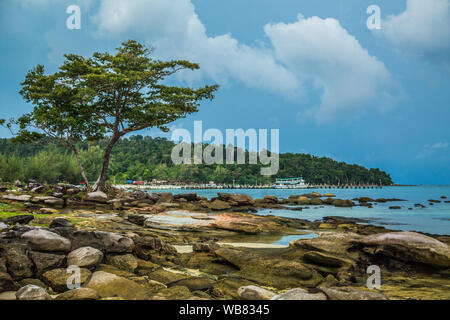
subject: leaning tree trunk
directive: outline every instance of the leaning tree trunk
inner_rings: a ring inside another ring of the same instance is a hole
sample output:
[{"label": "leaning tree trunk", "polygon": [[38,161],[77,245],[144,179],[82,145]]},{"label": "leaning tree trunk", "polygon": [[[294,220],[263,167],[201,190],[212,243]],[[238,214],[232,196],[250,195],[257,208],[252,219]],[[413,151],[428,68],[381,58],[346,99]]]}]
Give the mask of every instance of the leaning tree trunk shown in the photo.
[{"label": "leaning tree trunk", "polygon": [[77,148],[73,145],[71,145],[71,147],[76,157],[77,162],[83,179],[87,189],[91,188],[90,187],[89,181],[86,176],[84,168],[81,162]]},{"label": "leaning tree trunk", "polygon": [[105,151],[104,156],[102,170],[96,182],[92,187],[92,191],[99,191],[104,192],[106,184],[108,171],[110,160],[112,150],[115,144],[119,139],[119,136],[115,135],[113,135]]}]

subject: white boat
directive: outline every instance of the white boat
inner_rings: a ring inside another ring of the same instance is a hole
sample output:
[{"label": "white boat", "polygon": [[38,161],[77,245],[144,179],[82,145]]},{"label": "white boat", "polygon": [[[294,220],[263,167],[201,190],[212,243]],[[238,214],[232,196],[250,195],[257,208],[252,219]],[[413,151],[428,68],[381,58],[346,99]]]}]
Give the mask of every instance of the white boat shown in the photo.
[{"label": "white boat", "polygon": [[309,185],[308,185],[302,177],[298,178],[277,178],[274,185],[272,185],[273,188],[278,189],[303,189],[308,188]]}]

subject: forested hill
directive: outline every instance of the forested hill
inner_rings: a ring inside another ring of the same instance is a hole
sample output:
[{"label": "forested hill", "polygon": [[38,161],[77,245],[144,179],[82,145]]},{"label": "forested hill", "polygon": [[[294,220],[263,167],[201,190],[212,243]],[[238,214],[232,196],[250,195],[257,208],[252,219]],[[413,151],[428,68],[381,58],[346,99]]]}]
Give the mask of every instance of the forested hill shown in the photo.
[{"label": "forested hill", "polygon": [[[273,177],[264,177],[260,175],[261,165],[174,165],[171,160],[171,154],[174,143],[164,138],[155,138],[137,135],[118,142],[113,151],[110,169],[110,179],[118,183],[122,183],[126,180],[142,180],[149,181],[153,179],[202,183],[212,181],[219,183],[230,183],[234,181],[239,184],[272,183],[276,177],[283,178],[297,177],[301,176],[309,183],[372,183],[388,185],[392,183],[390,175],[378,169],[367,169],[358,165],[335,161],[329,158],[300,154],[286,153],[280,155],[280,169],[277,175]],[[24,145],[13,144],[10,139],[0,139],[0,181],[26,180],[31,179],[50,182],[65,181],[76,183],[81,181],[76,159],[71,152],[54,146]],[[105,142],[98,142],[81,145],[80,155],[89,180],[95,180],[100,170]]]}]

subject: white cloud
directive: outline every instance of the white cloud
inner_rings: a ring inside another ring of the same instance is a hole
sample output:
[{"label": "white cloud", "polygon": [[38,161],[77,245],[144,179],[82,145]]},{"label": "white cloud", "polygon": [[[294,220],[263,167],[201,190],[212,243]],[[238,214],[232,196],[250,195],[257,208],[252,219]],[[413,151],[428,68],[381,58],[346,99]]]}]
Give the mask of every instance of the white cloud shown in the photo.
[{"label": "white cloud", "polygon": [[430,148],[435,149],[444,149],[448,148],[448,143],[446,142],[438,142],[434,143],[434,144],[430,146]]},{"label": "white cloud", "polygon": [[207,76],[222,84],[230,77],[242,82],[247,86],[261,88],[288,95],[294,95],[299,89],[299,83],[296,77],[284,67],[276,62],[270,49],[262,47],[251,47],[240,43],[228,34],[212,37],[207,36],[205,27],[196,14],[194,6],[190,0],[133,0],[129,1],[115,0],[103,0],[100,5],[100,9],[97,15],[93,17],[93,21],[98,24],[100,33],[115,36],[121,36],[130,32],[144,36],[150,44],[156,47],[156,53],[173,58],[188,59],[200,63],[201,67],[200,73],[196,73],[195,77]]},{"label": "white cloud", "polygon": [[420,152],[418,153],[416,157],[417,159],[421,159],[429,157],[436,154],[438,152],[442,152],[448,148],[449,144],[448,142],[437,142],[431,145],[425,145],[424,149]]},{"label": "white cloud", "polygon": [[450,0],[408,0],[406,10],[400,14],[390,16],[383,22],[381,31],[388,41],[392,43],[397,48],[407,53],[412,54],[436,63],[441,63],[450,67]]},{"label": "white cloud", "polygon": [[155,53],[164,58],[188,59],[199,63],[201,67],[200,72],[182,74],[185,80],[198,80],[206,77],[225,85],[230,79],[239,81],[247,86],[270,91],[300,102],[304,85],[312,83],[316,93],[320,96],[321,104],[310,112],[318,121],[327,121],[338,115],[364,109],[375,101],[378,105],[388,95],[384,89],[389,80],[390,76],[383,63],[371,55],[334,19],[321,19],[317,17],[306,19],[299,15],[299,21],[289,24],[282,23],[265,25],[265,32],[271,43],[247,45],[240,43],[229,34],[208,37],[205,27],[196,13],[191,0],[132,0],[128,1],[116,0],[102,0],[98,12],[92,19],[98,27],[98,35],[119,38],[138,36],[157,48]]},{"label": "white cloud", "polygon": [[321,92],[321,103],[318,110],[312,111],[318,121],[326,121],[340,113],[366,108],[368,103],[376,99],[380,100],[387,94],[384,90],[386,85],[389,81],[390,75],[383,63],[363,49],[357,40],[346,31],[337,20],[332,18],[322,19],[318,17],[305,18],[299,14],[298,21],[288,24],[282,23],[266,25],[265,30],[275,49],[276,57],[304,80],[312,79],[313,83]]},{"label": "white cloud", "polygon": [[92,0],[10,0],[10,1],[19,3],[24,7],[36,9],[34,8],[40,8],[42,9],[47,8],[50,6],[59,5],[63,4],[64,5],[79,5],[82,9],[86,9],[86,10],[90,8],[92,4]]}]

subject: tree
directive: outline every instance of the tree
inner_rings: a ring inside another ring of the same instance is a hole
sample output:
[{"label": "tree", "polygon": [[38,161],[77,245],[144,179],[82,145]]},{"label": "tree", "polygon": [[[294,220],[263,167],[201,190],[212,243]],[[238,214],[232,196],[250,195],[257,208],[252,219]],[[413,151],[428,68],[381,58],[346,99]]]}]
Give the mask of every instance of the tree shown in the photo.
[{"label": "tree", "polygon": [[[26,100],[34,104],[34,110],[15,121],[20,127],[16,139],[20,141],[35,141],[50,137],[69,147],[77,154],[75,143],[83,139],[90,140],[107,139],[108,141],[104,150],[102,168],[97,180],[91,189],[95,191],[104,191],[113,147],[124,136],[129,133],[156,126],[163,131],[168,131],[167,125],[177,119],[198,111],[200,100],[213,99],[213,94],[217,89],[218,85],[208,86],[196,89],[166,85],[164,81],[167,77],[185,69],[190,70],[199,69],[199,65],[185,60],[162,61],[151,59],[152,50],[133,40],[129,40],[119,47],[115,55],[95,52],[92,57],[88,58],[73,54],[65,54],[65,61],[56,74],[44,75],[44,66],[38,66],[27,74],[21,93]],[[80,161],[78,161],[84,178],[86,178]],[[39,131],[29,131],[30,127]]]}]

